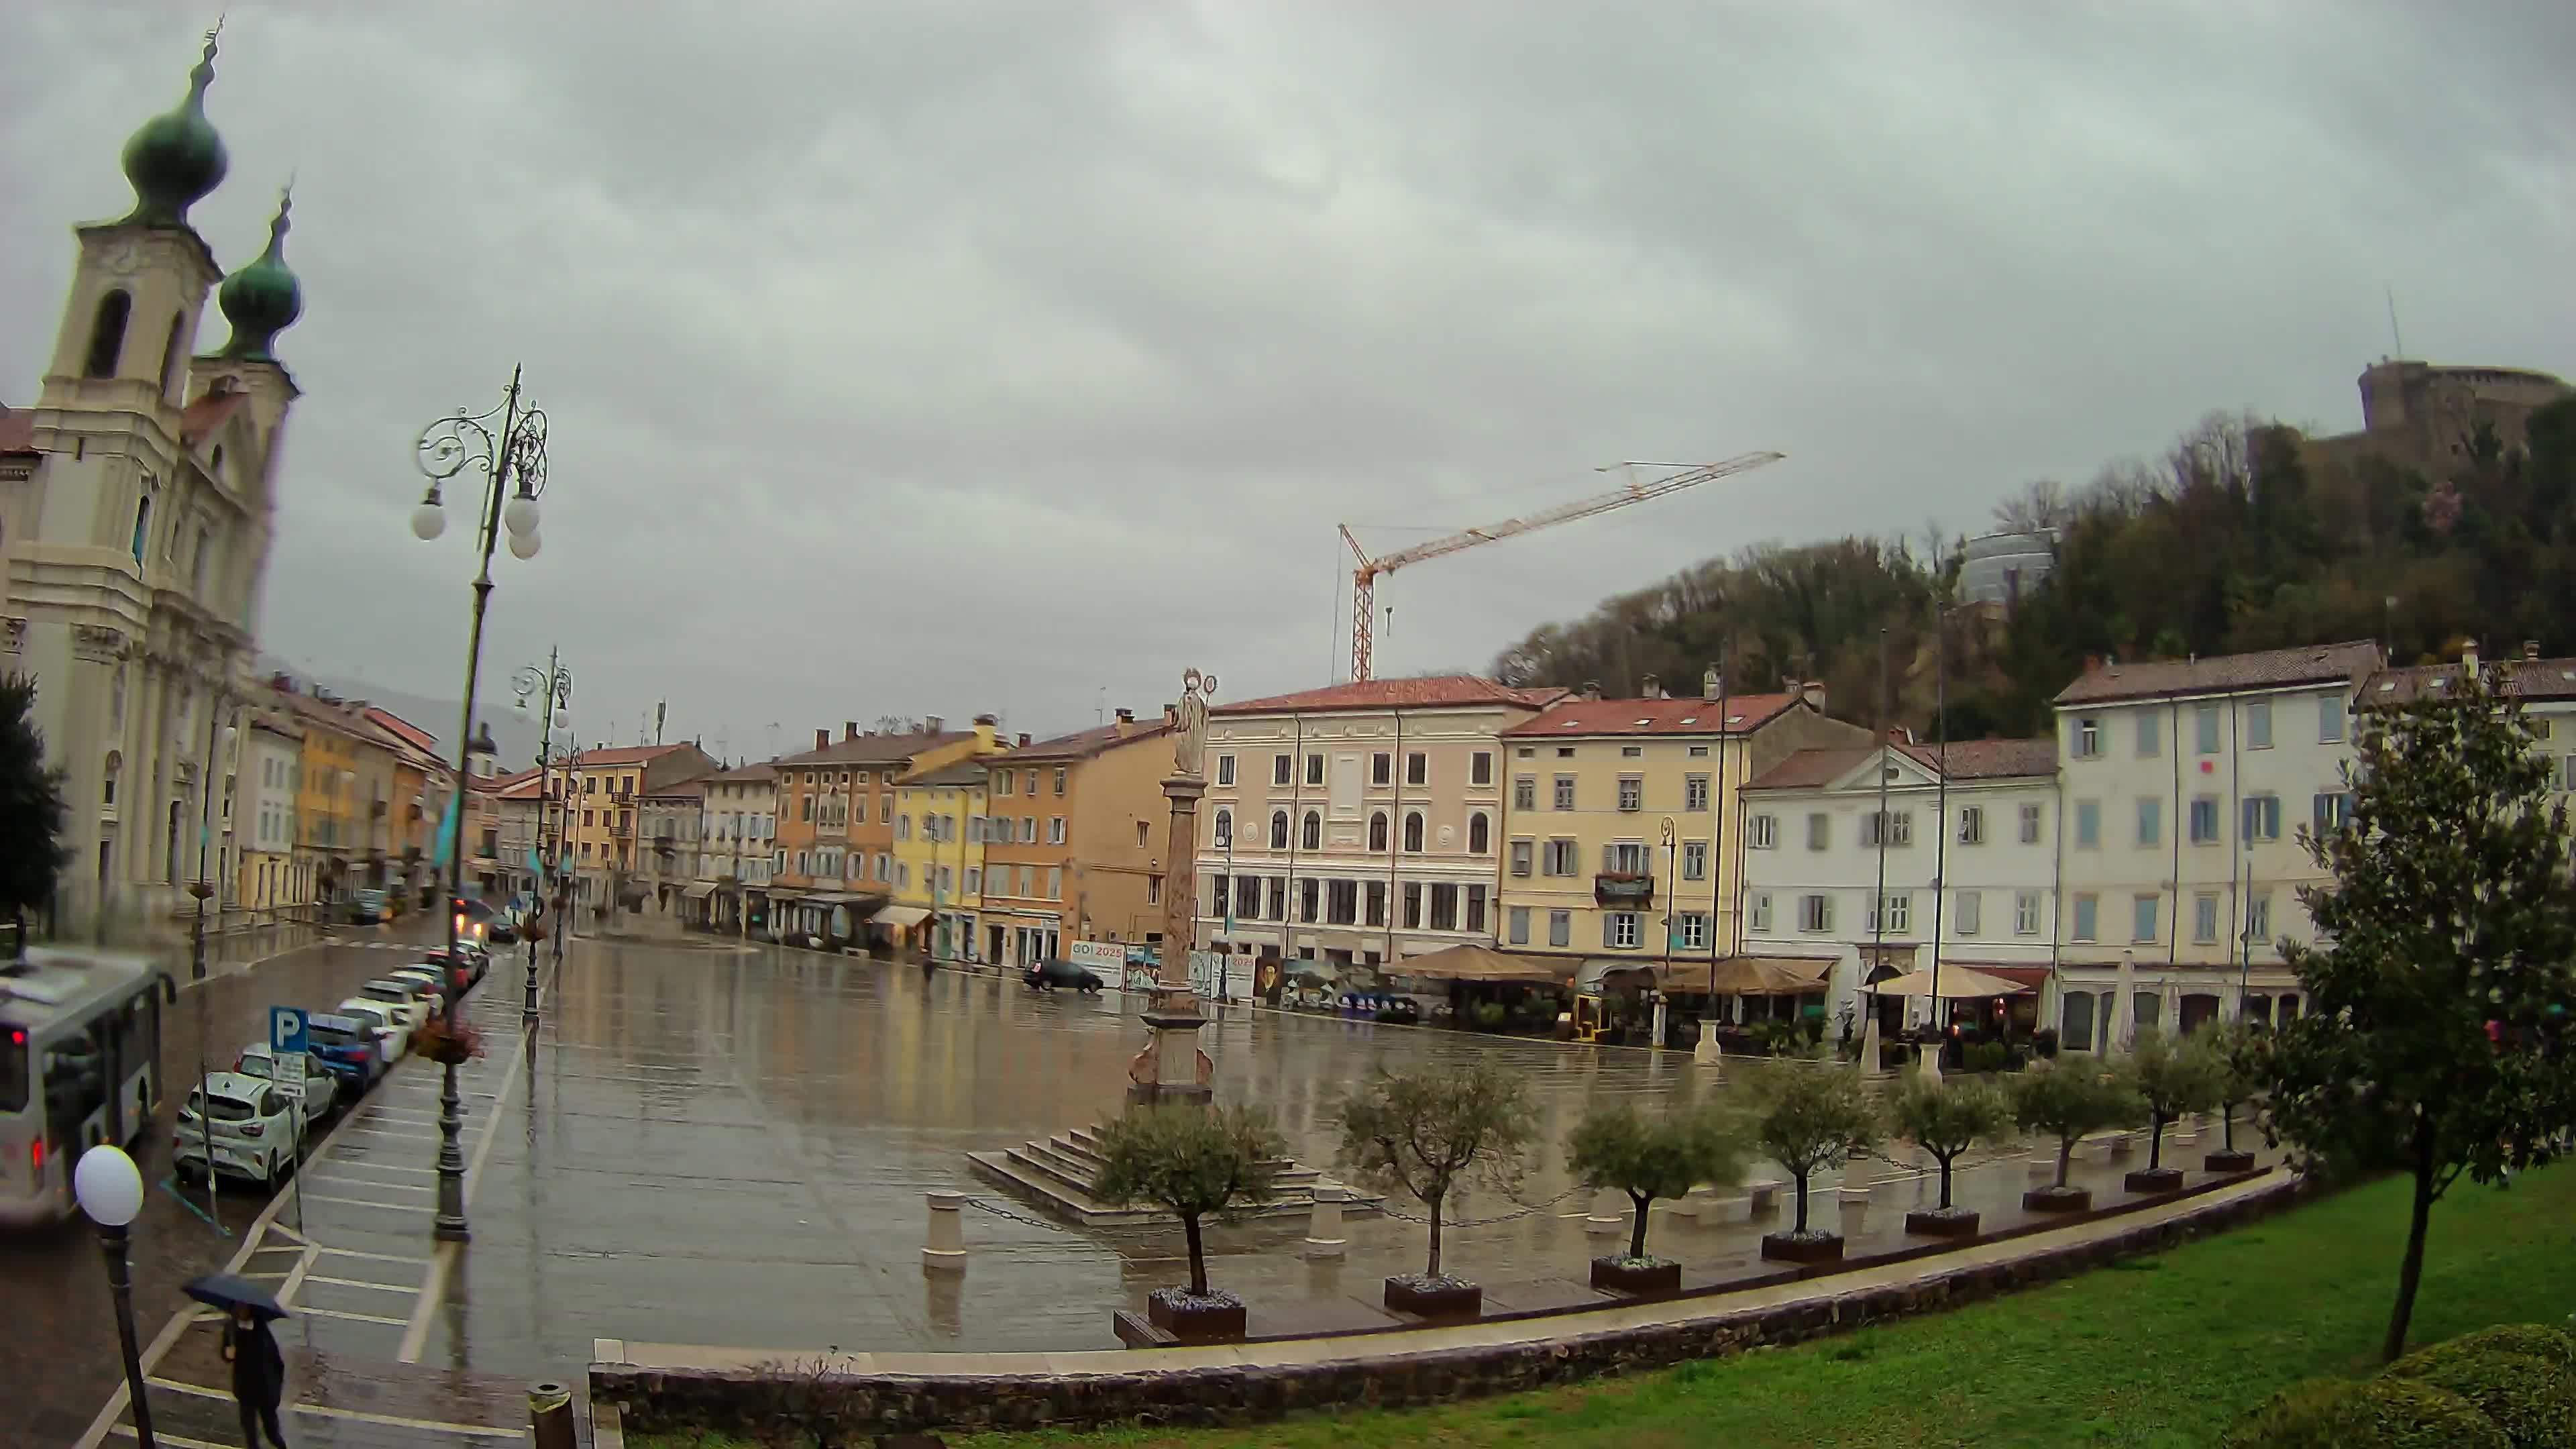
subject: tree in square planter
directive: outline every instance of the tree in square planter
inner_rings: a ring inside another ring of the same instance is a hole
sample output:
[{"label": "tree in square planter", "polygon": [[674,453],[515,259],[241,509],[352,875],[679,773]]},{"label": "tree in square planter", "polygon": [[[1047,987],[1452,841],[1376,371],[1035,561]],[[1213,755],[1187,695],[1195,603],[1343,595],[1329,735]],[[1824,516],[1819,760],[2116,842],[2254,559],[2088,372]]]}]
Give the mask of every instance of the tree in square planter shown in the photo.
[{"label": "tree in square planter", "polygon": [[2220,1150],[2205,1155],[2204,1168],[2213,1173],[2242,1173],[2254,1168],[2254,1153],[2237,1148],[2233,1136],[2234,1118],[2256,1089],[2268,1067],[2269,1034],[2240,1019],[2222,1023],[2206,1033],[2206,1043],[2216,1061],[2215,1108],[2220,1116],[2222,1142]]},{"label": "tree in square planter", "polygon": [[1632,1103],[1622,1101],[1593,1107],[1568,1140],[1568,1169],[1586,1189],[1623,1191],[1634,1204],[1628,1253],[1597,1256],[1590,1265],[1590,1283],[1595,1288],[1640,1295],[1670,1294],[1680,1289],[1680,1263],[1646,1255],[1650,1203],[1659,1198],[1679,1198],[1702,1184],[1733,1186],[1744,1179],[1747,1151],[1742,1128],[1714,1106],[1680,1108],[1657,1116],[1644,1113]]},{"label": "tree in square planter", "polygon": [[1461,1185],[1471,1182],[1508,1192],[1519,1183],[1538,1126],[1525,1076],[1488,1061],[1462,1067],[1396,1072],[1379,1069],[1341,1104],[1339,1163],[1357,1180],[1414,1197],[1428,1210],[1429,1240],[1425,1272],[1386,1278],[1383,1297],[1387,1308],[1435,1317],[1473,1317],[1481,1312],[1482,1288],[1471,1281],[1446,1274],[1442,1265],[1442,1218],[1444,1201]]},{"label": "tree in square planter", "polygon": [[1269,1198],[1288,1147],[1263,1114],[1241,1107],[1160,1106],[1134,1109],[1103,1126],[1098,1140],[1103,1167],[1096,1185],[1097,1197],[1115,1206],[1147,1201],[1178,1218],[1185,1233],[1190,1279],[1187,1289],[1159,1287],[1148,1298],[1148,1316],[1154,1325],[1189,1341],[1241,1338],[1246,1330],[1246,1306],[1238,1295],[1209,1288],[1201,1221],[1212,1216],[1223,1219]]},{"label": "tree in square planter", "polygon": [[1909,1074],[1890,1097],[1890,1114],[1895,1133],[1933,1156],[1940,1168],[1940,1199],[1937,1208],[1908,1211],[1905,1224],[1908,1233],[1948,1237],[1968,1237],[1977,1234],[1980,1214],[1953,1205],[1953,1179],[1956,1160],[1977,1144],[2001,1137],[2012,1124],[2011,1108],[2001,1089],[1989,1082],[1965,1078],[1934,1079],[1918,1072]]},{"label": "tree in square planter", "polygon": [[2016,1079],[2011,1100],[2019,1127],[2044,1131],[2057,1139],[2056,1173],[2052,1184],[2024,1193],[2023,1209],[2034,1212],[2068,1213],[2089,1211],[2092,1205],[2091,1190],[2073,1186],[2069,1180],[2074,1147],[2086,1135],[2103,1130],[2137,1126],[2146,1119],[2146,1107],[2134,1087],[2125,1063],[2105,1069],[2090,1058],[2063,1056],[2044,1069],[2037,1062]]},{"label": "tree in square planter", "polygon": [[2173,1121],[2216,1104],[2220,1063],[2205,1041],[2177,1042],[2159,1032],[2142,1032],[2129,1063],[2130,1078],[2147,1110],[2150,1135],[2150,1159],[2146,1167],[2125,1174],[2124,1189],[2134,1193],[2164,1193],[2179,1190],[2183,1181],[2183,1170],[2162,1164],[2161,1147],[2164,1131]]},{"label": "tree in square planter", "polygon": [[1817,1172],[1843,1166],[1879,1141],[1884,1127],[1881,1105],[1857,1068],[1805,1059],[1774,1059],[1747,1064],[1747,1079],[1757,1104],[1752,1125],[1755,1146],[1791,1174],[1795,1191],[1792,1227],[1763,1237],[1761,1251],[1764,1258],[1801,1263],[1839,1262],[1845,1245],[1840,1233],[1809,1228],[1810,1178]]}]

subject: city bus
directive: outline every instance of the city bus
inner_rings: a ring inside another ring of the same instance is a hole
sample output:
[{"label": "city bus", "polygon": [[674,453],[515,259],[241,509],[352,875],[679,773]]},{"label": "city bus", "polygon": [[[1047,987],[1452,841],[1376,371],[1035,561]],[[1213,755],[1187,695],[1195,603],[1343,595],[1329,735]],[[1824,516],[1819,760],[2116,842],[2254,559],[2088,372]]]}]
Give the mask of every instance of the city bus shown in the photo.
[{"label": "city bus", "polygon": [[83,1150],[102,1143],[130,1146],[149,1129],[162,1100],[160,1060],[163,1007],[176,1000],[176,983],[144,958],[36,948],[16,962],[0,961],[0,1226],[28,1226],[58,1221],[73,1213],[72,1167]]}]

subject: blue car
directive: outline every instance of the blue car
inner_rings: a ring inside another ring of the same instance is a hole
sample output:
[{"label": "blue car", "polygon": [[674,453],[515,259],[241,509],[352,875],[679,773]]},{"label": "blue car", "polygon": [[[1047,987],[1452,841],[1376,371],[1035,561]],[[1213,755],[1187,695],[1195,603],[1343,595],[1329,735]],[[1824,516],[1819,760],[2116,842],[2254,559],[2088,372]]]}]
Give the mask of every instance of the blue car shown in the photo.
[{"label": "blue car", "polygon": [[376,1042],[364,1023],[351,1018],[324,1014],[306,1016],[309,1053],[346,1086],[347,1094],[353,1096],[370,1088],[387,1068]]}]

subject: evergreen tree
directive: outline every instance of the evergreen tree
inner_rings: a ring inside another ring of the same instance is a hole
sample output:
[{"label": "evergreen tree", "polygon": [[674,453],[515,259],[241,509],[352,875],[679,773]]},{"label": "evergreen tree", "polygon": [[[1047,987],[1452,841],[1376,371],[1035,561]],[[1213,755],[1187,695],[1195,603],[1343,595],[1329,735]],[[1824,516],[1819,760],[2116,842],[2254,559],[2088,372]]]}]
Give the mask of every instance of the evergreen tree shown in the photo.
[{"label": "evergreen tree", "polygon": [[2566,1040],[2568,1003],[2576,988],[2576,887],[2571,887],[2566,807],[2551,800],[2551,770],[2517,704],[2500,696],[2501,674],[2465,672],[2448,688],[2365,718],[2346,777],[2356,797],[2349,823],[2322,836],[2302,830],[2302,841],[2333,883],[2302,891],[2319,944],[2285,943],[2284,954],[2310,1002],[2307,1014],[2280,1029],[2267,1060],[2267,1129],[2294,1144],[2303,1160],[2362,1170],[2398,1169],[2412,1178],[2410,1225],[2382,1353],[2392,1361],[2404,1351],[2433,1206],[2460,1177],[2491,1184],[2554,1155],[2553,1139],[2576,1123],[2576,1067]]},{"label": "evergreen tree", "polygon": [[61,772],[46,768],[43,736],[32,718],[38,686],[31,677],[13,674],[0,678],[0,908],[15,926],[14,940],[23,943],[26,913],[50,904],[69,851],[60,843],[65,814]]}]

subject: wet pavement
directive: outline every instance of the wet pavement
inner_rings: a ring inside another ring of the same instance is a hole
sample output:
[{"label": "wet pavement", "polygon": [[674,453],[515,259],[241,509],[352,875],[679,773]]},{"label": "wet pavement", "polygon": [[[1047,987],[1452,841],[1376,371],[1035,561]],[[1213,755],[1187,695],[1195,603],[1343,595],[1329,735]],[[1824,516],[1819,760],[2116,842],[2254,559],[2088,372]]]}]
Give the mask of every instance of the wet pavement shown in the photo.
[{"label": "wet pavement", "polygon": [[[299,1310],[280,1335],[292,1358],[300,1444],[472,1443],[525,1421],[520,1391],[531,1378],[579,1383],[596,1339],[786,1348],[1059,1350],[1112,1347],[1111,1313],[1184,1276],[1177,1230],[1064,1228],[976,1178],[965,1160],[1115,1114],[1142,1029],[1120,995],[1035,994],[1006,979],[766,947],[581,941],[551,987],[535,1051],[521,1049],[517,965],[501,961],[465,1009],[490,1035],[490,1054],[463,1070],[472,1242],[445,1253],[431,1240],[437,1080],[428,1063],[408,1063],[335,1129],[245,1261]],[[1335,1101],[1374,1066],[1498,1056],[1530,1081],[1550,1145],[1601,1095],[1657,1104],[1722,1090],[1684,1054],[1567,1046],[1231,1007],[1202,1034],[1221,1100],[1266,1106],[1302,1161],[1329,1167]],[[1588,1228],[1554,1145],[1538,1154],[1519,1200],[1471,1192],[1453,1215],[1488,1222],[1447,1232],[1447,1267],[1495,1284],[1573,1273],[1616,1240]],[[1377,1277],[1420,1269],[1423,1228],[1392,1216],[1348,1219],[1344,1260],[1312,1265],[1295,1256],[1303,1217],[1214,1229],[1212,1279],[1261,1303],[1371,1294]],[[1815,1223],[1880,1236],[1936,1187],[1901,1160],[1858,1166],[1871,1191],[1865,1211],[1840,1204],[1837,1173],[1816,1179]],[[1692,1222],[1659,1215],[1649,1245],[1687,1263],[1741,1261],[1764,1229],[1740,1203]],[[963,1276],[922,1272],[926,1191],[972,1193]],[[175,1327],[162,1377],[181,1400],[222,1383],[205,1326]],[[1959,1200],[2001,1214],[2026,1185],[2018,1153],[1961,1171]],[[88,1386],[81,1427],[115,1378],[102,1284],[79,1286],[102,1308],[78,1359]],[[137,1309],[147,1339],[175,1307],[167,1272]],[[2106,1192],[2126,1166],[2093,1160],[2082,1176]],[[236,1245],[209,1240],[204,1257],[217,1262]],[[97,1273],[84,1232],[80,1268]]]},{"label": "wet pavement", "polygon": [[[184,947],[166,963],[183,986],[176,1006],[165,1008],[163,1049],[164,1103],[154,1128],[137,1146],[137,1160],[149,1185],[143,1212],[131,1229],[133,1290],[138,1332],[148,1337],[182,1301],[177,1285],[226,1261],[269,1194],[253,1185],[225,1180],[211,1206],[204,1185],[177,1187],[170,1182],[168,1142],[175,1113],[198,1069],[201,1041],[211,1070],[227,1070],[240,1047],[264,1038],[271,1004],[331,1005],[351,994],[356,984],[408,959],[416,921],[392,928],[346,931],[326,946],[310,928],[272,928],[209,941],[209,979],[192,986]],[[84,1429],[119,1376],[113,1314],[97,1237],[84,1219],[47,1229],[0,1235],[0,1300],[10,1305],[10,1332],[0,1336],[0,1381],[11,1385],[12,1415],[33,1443],[68,1444]]]}]

